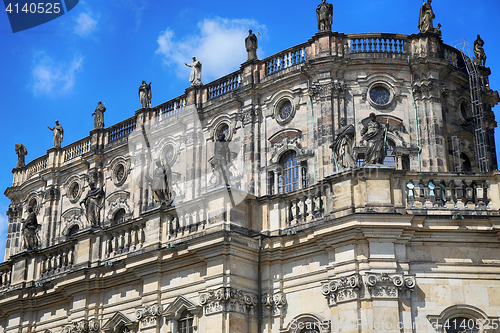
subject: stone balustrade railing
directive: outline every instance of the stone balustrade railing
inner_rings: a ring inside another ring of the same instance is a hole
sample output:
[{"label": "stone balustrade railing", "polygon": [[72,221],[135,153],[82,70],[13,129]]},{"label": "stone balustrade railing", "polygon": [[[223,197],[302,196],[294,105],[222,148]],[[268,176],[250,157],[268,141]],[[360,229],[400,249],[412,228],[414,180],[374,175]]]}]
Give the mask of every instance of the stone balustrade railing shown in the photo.
[{"label": "stone balustrade railing", "polygon": [[154,112],[154,116],[156,120],[161,120],[177,114],[181,111],[185,109],[186,105],[186,96],[185,95],[178,97],[169,101],[159,105],[153,108]]},{"label": "stone balustrade railing", "polygon": [[214,81],[208,84],[207,85],[207,95],[208,93],[207,99],[209,100],[223,95],[227,93],[235,90],[239,88],[241,83],[241,70],[236,72],[232,73]]},{"label": "stone balustrade railing", "polygon": [[447,45],[443,45],[443,58],[449,62],[449,63],[455,67],[459,67],[459,60],[461,60],[462,59],[460,53],[456,49],[452,47]]},{"label": "stone balustrade railing", "polygon": [[134,116],[108,128],[108,142],[112,142],[121,139],[126,138],[136,127],[136,117]]},{"label": "stone balustrade railing", "polygon": [[92,138],[89,137],[82,139],[69,145],[64,148],[64,160],[65,162],[81,155],[82,155],[87,152],[90,151],[91,145],[91,139]]},{"label": "stone balustrade railing", "polygon": [[399,34],[369,33],[365,33],[361,34],[351,34],[347,36],[348,49],[348,53],[354,54],[361,53],[382,53],[403,54],[407,53],[406,45],[408,36]]},{"label": "stone balustrade railing", "polygon": [[74,248],[74,242],[66,245],[61,245],[54,249],[49,249],[45,251],[41,254],[40,261],[40,278],[43,279],[65,272],[73,266],[75,253]]},{"label": "stone balustrade railing", "polygon": [[[459,51],[451,46],[442,43],[437,36],[419,34],[410,36],[401,34],[373,33],[351,34],[347,35],[331,33],[315,35],[310,41],[292,47],[262,60],[257,60],[255,70],[262,71],[259,77],[263,79],[289,68],[299,68],[295,66],[317,58],[332,55],[337,57],[362,58],[372,57],[381,58],[388,56],[403,59],[407,57],[438,57],[447,61],[456,68],[462,68],[462,60]],[[164,119],[176,114],[188,107],[188,103],[201,103],[212,100],[218,97],[241,88],[243,84],[254,82],[253,78],[249,81],[245,75],[255,75],[245,67],[237,71],[196,89],[192,89],[185,94],[152,108],[147,118]],[[111,126],[105,130],[106,139],[97,140],[101,146],[126,139],[131,132],[136,128],[136,115],[117,124]],[[23,168],[15,169],[13,185],[19,185],[48,167],[48,166],[48,154],[33,161]],[[64,148],[64,161],[68,161],[90,150],[91,138],[84,138]],[[187,98],[190,93],[199,94],[201,98]],[[54,162],[49,167],[60,165],[60,162]],[[256,63],[251,62],[252,67]]]},{"label": "stone balustrade railing", "polygon": [[204,229],[208,222],[206,204],[197,202],[193,202],[173,208],[167,218],[167,226],[166,235],[169,241],[178,238],[195,233]]},{"label": "stone balustrade railing", "polygon": [[143,247],[145,240],[145,234],[144,230],[145,226],[143,223],[127,223],[113,226],[105,230],[105,235],[102,239],[103,258],[110,258],[118,256],[122,254],[132,252]]},{"label": "stone balustrade railing", "polygon": [[422,209],[431,210],[463,210],[473,212],[481,215],[498,210],[498,194],[493,192],[491,187],[492,181],[489,177],[476,175],[468,177],[468,176],[442,174],[438,175],[415,174],[414,178],[407,174],[405,188],[405,195],[407,208],[413,210],[418,210]]},{"label": "stone balustrade railing", "polygon": [[265,65],[265,75],[271,75],[287,68],[303,63],[307,60],[306,57],[306,48],[309,44],[305,43],[288,49],[279,53],[262,60]]}]

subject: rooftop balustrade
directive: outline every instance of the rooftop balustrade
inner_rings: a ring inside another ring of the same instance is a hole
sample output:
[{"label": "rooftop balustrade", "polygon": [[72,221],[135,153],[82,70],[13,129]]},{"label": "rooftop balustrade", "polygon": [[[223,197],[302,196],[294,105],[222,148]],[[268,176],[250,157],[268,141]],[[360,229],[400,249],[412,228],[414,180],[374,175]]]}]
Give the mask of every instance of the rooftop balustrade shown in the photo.
[{"label": "rooftop balustrade", "polygon": [[[313,63],[316,58],[322,58],[329,55],[336,55],[336,57],[359,58],[383,58],[387,57],[405,59],[409,57],[439,57],[449,62],[453,67],[463,70],[460,52],[451,46],[442,43],[438,37],[424,34],[410,35],[383,33],[339,34],[334,33],[326,34],[322,33],[314,36],[308,42],[300,44],[263,59],[242,66],[248,66],[256,64],[255,71],[262,71],[261,77],[272,79],[273,75],[280,73],[287,69],[298,69],[300,64]],[[188,105],[198,99],[187,96],[194,91],[199,92],[202,103],[211,101],[230,92],[240,89],[245,82],[253,82],[253,80],[244,80],[243,75],[247,72],[244,68],[197,88],[189,87],[185,94],[145,111],[152,113],[147,118],[165,119],[182,112]],[[87,137],[62,148],[64,153],[59,156],[63,162],[49,162],[49,155],[42,156],[29,163],[24,167],[13,170],[14,176],[13,185],[17,186],[32,178],[45,169],[74,161],[76,157],[83,155],[91,150],[91,137]],[[137,116],[135,115],[104,130],[105,140],[101,140],[106,144],[114,144],[126,140],[128,136],[136,127]],[[426,44],[421,41],[426,38],[432,40],[432,51],[426,49]]]}]

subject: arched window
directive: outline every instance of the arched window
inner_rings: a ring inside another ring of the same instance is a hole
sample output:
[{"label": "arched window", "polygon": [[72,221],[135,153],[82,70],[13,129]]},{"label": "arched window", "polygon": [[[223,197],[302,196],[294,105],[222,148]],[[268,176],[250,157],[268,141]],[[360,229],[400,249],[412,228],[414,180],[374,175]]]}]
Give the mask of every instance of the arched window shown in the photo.
[{"label": "arched window", "polygon": [[193,321],[194,317],[188,310],[184,310],[184,311],[178,321],[178,323],[179,333],[193,333]]},{"label": "arched window", "polygon": [[79,227],[78,225],[74,225],[69,229],[68,233],[68,237],[71,237],[79,231]]},{"label": "arched window", "polygon": [[121,208],[119,210],[118,209],[114,215],[113,220],[115,223],[116,224],[123,223],[125,219],[125,213],[126,215],[125,209]]},{"label": "arched window", "polygon": [[280,175],[278,176],[279,190],[280,193],[285,193],[294,191],[299,188],[299,167],[295,158],[297,154],[293,151],[289,151],[282,156],[280,160],[280,164],[282,171]]},{"label": "arched window", "polygon": [[383,163],[386,166],[396,168],[396,157],[394,152],[395,150],[395,145],[391,140],[387,140],[386,145],[386,150],[385,157]]}]

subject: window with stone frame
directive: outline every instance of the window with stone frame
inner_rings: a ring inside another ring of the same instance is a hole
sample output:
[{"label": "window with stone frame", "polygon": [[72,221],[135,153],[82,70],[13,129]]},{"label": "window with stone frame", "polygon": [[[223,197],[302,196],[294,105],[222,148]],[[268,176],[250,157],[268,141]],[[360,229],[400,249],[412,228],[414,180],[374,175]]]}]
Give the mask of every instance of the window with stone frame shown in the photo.
[{"label": "window with stone frame", "polygon": [[78,225],[74,225],[69,229],[68,233],[68,237],[71,237],[79,231],[79,227]]},{"label": "window with stone frame", "polygon": [[387,140],[386,145],[385,157],[383,163],[386,166],[396,168],[396,161],[395,148],[395,144],[391,140]]},{"label": "window with stone frame", "polygon": [[114,215],[113,218],[114,223],[117,224],[123,223],[125,221],[125,217],[126,213],[125,209],[121,208],[117,210]]},{"label": "window with stone frame", "polygon": [[299,188],[299,167],[295,158],[297,154],[293,151],[284,153],[280,160],[281,172],[278,176],[279,193],[286,193],[294,191]]},{"label": "window with stone frame", "polygon": [[181,333],[193,333],[194,331],[193,325],[194,315],[193,315],[187,310],[185,310],[181,315],[181,316],[178,320],[178,332]]}]

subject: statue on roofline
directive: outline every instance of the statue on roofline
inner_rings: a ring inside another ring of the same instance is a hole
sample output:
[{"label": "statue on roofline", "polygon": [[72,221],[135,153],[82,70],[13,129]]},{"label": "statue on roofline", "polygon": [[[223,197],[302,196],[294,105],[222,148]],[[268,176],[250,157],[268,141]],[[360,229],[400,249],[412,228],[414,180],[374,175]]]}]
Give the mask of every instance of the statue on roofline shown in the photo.
[{"label": "statue on roofline", "polygon": [[94,113],[93,112],[92,116],[95,116],[94,121],[94,129],[103,129],[104,127],[104,113],[106,110],[105,106],[103,105],[101,101],[99,101]]},{"label": "statue on roofline", "polygon": [[483,47],[485,42],[481,39],[479,34],[478,33],[477,38],[474,42],[473,46],[475,58],[475,63],[480,66],[485,66],[486,56]]},{"label": "statue on roofline", "polygon": [[322,0],[322,3],[318,6],[316,10],[318,25],[318,30],[321,31],[331,31],[331,28],[333,20],[333,5],[329,3],[326,3],[326,0]]},{"label": "statue on roofline", "polygon": [[62,125],[59,124],[58,120],[56,120],[55,123],[56,124],[52,129],[49,125],[48,127],[52,132],[53,130],[53,148],[61,148],[61,144],[63,140],[64,131],[63,130]]},{"label": "statue on roofline", "polygon": [[17,168],[21,168],[25,166],[25,155],[29,154],[28,153],[27,150],[24,145],[20,143],[16,143],[15,146],[15,151],[18,156],[16,167]]},{"label": "statue on roofline", "polygon": [[193,62],[190,64],[185,63],[186,66],[191,67],[191,71],[189,79],[190,83],[191,81],[191,86],[201,86],[202,84],[201,79],[201,75],[202,65],[200,61],[195,58],[197,57],[192,56]]},{"label": "statue on roofline", "polygon": [[258,47],[257,38],[255,34],[253,34],[252,30],[249,30],[249,34],[247,38],[246,36],[245,43],[246,48],[248,55],[248,60],[257,60],[257,56],[256,51]]},{"label": "statue on roofline", "polygon": [[152,96],[151,89],[151,82],[148,84],[145,83],[147,82],[143,80],[141,85],[139,88],[139,95],[142,108],[150,108],[151,106],[151,100]]},{"label": "statue on roofline", "polygon": [[431,4],[432,0],[427,0],[427,2],[424,1],[423,5],[421,7],[420,11],[418,29],[419,29],[421,33],[431,32],[432,33],[438,33],[437,29],[434,29],[433,24],[433,20],[435,17]]}]

